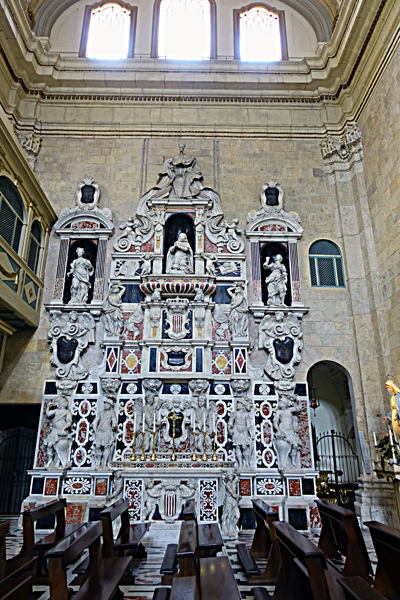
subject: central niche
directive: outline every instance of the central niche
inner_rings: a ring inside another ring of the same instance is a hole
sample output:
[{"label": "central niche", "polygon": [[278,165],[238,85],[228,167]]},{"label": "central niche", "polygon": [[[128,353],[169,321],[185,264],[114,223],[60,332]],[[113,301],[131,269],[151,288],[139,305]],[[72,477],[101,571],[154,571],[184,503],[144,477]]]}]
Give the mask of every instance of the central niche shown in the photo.
[{"label": "central niche", "polygon": [[189,244],[193,251],[193,256],[195,253],[195,234],[193,218],[189,215],[185,213],[174,213],[168,217],[165,224],[164,245],[163,273],[166,273],[166,264],[168,251],[175,243],[178,239],[179,235],[182,233],[186,234]]},{"label": "central niche", "polygon": [[286,268],[288,280],[287,285],[287,289],[284,302],[286,306],[291,306],[292,302],[291,292],[290,273],[288,250],[285,244],[278,242],[268,242],[262,247],[260,255],[261,261],[262,292],[262,299],[264,304],[267,305],[268,293],[267,285],[265,281],[269,273],[263,268],[266,258],[270,258],[270,263],[274,262],[277,255],[282,256],[282,262]]}]

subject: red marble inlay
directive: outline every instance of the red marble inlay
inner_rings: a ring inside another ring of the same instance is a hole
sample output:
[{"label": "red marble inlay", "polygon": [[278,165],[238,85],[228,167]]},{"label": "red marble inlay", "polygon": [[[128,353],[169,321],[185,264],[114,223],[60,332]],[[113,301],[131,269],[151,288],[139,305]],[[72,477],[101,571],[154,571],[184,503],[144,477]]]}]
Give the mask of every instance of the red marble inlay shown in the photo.
[{"label": "red marble inlay", "polygon": [[58,480],[57,478],[46,478],[45,483],[45,488],[44,495],[48,496],[51,495],[55,495],[57,494]]},{"label": "red marble inlay", "polygon": [[[212,351],[212,374],[221,374],[228,375],[232,374],[231,359],[231,351],[227,350],[228,351]],[[223,357],[227,360],[219,360],[220,357]],[[219,367],[222,366],[222,368]]]},{"label": "red marble inlay", "polygon": [[273,510],[279,514],[279,506],[271,506],[272,510]]},{"label": "red marble inlay", "polygon": [[47,413],[48,406],[53,400],[47,398],[43,400],[43,414],[39,437],[38,449],[36,461],[36,467],[44,467],[47,461],[47,456],[46,447],[44,443],[51,426],[51,422],[44,417]]},{"label": "red marble inlay", "polygon": [[206,235],[204,235],[204,251],[207,253],[216,253],[219,251],[218,250],[217,246],[210,241]]},{"label": "red marble inlay", "polygon": [[99,224],[95,222],[91,221],[79,221],[71,224],[71,229],[78,229],[82,230],[87,229],[95,229],[99,227]]},{"label": "red marble inlay", "polygon": [[284,232],[286,231],[286,227],[282,225],[278,224],[267,224],[269,225],[264,225],[259,228],[259,231],[282,232]]},{"label": "red marble inlay", "polygon": [[302,404],[302,408],[301,412],[298,416],[298,432],[302,445],[300,454],[301,458],[301,468],[311,468],[311,452],[309,431],[308,412],[308,401],[307,397],[302,397],[301,400]]},{"label": "red marble inlay", "polygon": [[125,441],[127,444],[131,444],[133,440],[133,425],[134,425],[133,421],[130,421],[128,420],[125,425],[125,433],[124,437]]},{"label": "red marble inlay", "polygon": [[37,503],[23,503],[22,506],[22,512],[25,512],[34,508],[35,508],[36,504]]},{"label": "red marble inlay", "polygon": [[96,478],[95,485],[95,495],[98,496],[106,495],[107,493],[107,478]]},{"label": "red marble inlay", "polygon": [[262,423],[263,429],[263,440],[266,445],[269,445],[272,441],[272,432],[271,425],[270,421],[265,421]]},{"label": "red marble inlay", "polygon": [[240,479],[239,486],[239,494],[243,496],[250,496],[251,494],[251,490],[250,479]]},{"label": "red marble inlay", "polygon": [[301,496],[301,492],[300,481],[299,479],[290,479],[288,480],[289,490],[289,496]]},{"label": "red marble inlay", "polygon": [[219,421],[217,424],[216,429],[217,427],[217,433],[216,437],[217,443],[222,445],[225,441],[225,435],[224,426],[223,422]]},{"label": "red marble inlay", "polygon": [[72,504],[66,506],[66,524],[78,524],[83,522],[83,505],[72,505]]},{"label": "red marble inlay", "polygon": [[154,238],[141,246],[141,252],[154,252]]},{"label": "red marble inlay", "polygon": [[320,528],[323,526],[322,525],[318,509],[318,507],[309,506],[310,516],[310,528]]},{"label": "red marble inlay", "polygon": [[139,340],[143,340],[143,332],[144,320],[140,323],[134,323],[135,330],[131,331],[126,328],[127,323],[129,319],[133,312],[124,312],[123,315],[124,323],[124,327],[123,331],[121,335],[121,339],[128,341]]},{"label": "red marble inlay", "polygon": [[64,286],[64,279],[62,278],[56,278],[54,290],[54,299],[61,299],[62,297]]},{"label": "red marble inlay", "polygon": [[301,302],[300,285],[300,281],[292,281],[292,293],[293,301],[296,302]]},{"label": "red marble inlay", "polygon": [[81,444],[85,443],[87,436],[88,425],[87,421],[81,421],[79,425],[78,434],[78,443]]},{"label": "red marble inlay", "polygon": [[127,349],[129,350],[122,350],[121,371],[122,374],[130,374],[134,373],[135,374],[140,373],[141,367],[141,350],[133,350]]},{"label": "red marble inlay", "polygon": [[[221,325],[215,321],[213,317],[212,318],[212,340],[230,340],[231,338],[229,328],[227,325],[226,329],[220,331],[220,332],[222,336],[222,331],[224,336],[223,338],[222,338],[217,335],[217,329],[221,328]],[[229,312],[224,313],[228,316]]]}]

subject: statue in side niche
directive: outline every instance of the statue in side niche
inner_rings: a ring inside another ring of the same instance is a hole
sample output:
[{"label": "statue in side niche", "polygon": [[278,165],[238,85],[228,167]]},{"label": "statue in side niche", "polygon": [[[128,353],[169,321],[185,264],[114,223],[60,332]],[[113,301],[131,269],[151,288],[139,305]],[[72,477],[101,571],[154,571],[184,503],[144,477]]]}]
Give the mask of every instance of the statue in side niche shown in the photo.
[{"label": "statue in side niche", "polygon": [[122,298],[125,293],[126,289],[123,285],[117,283],[113,283],[103,303],[104,325],[107,332],[110,336],[119,336],[123,329],[123,314],[121,308],[122,302]]},{"label": "statue in side niche", "polygon": [[252,401],[246,396],[237,399],[237,408],[230,416],[228,424],[228,431],[231,437],[235,450],[236,457],[239,467],[252,468],[253,448],[253,441],[254,437],[252,427]]},{"label": "statue in side niche", "polygon": [[240,511],[239,506],[240,496],[236,491],[237,486],[239,479],[239,474],[231,468],[222,477],[225,490],[223,504],[223,508],[221,524],[221,532],[223,537],[233,539],[238,537],[239,531],[238,523],[240,518]]},{"label": "statue in side niche", "polygon": [[108,397],[104,397],[104,404],[103,409],[93,422],[93,428],[95,435],[93,446],[94,461],[95,467],[106,467],[113,458],[115,449],[116,439],[116,434],[118,430],[118,424],[114,409],[114,405],[116,398],[113,394]]},{"label": "statue in side niche", "polygon": [[267,285],[268,295],[267,306],[280,306],[284,305],[284,301],[287,289],[287,282],[288,280],[286,268],[282,261],[283,261],[282,256],[278,254],[275,258],[274,262],[270,263],[270,257],[267,257],[263,265],[263,269],[272,271],[265,281]]},{"label": "statue in side niche", "polygon": [[94,272],[94,268],[91,262],[83,257],[85,250],[82,248],[77,248],[76,253],[78,258],[72,261],[68,275],[68,276],[72,276],[72,281],[70,290],[71,298],[68,304],[86,304],[88,300],[88,294],[91,287],[90,278]]},{"label": "statue in side niche", "polygon": [[391,409],[388,414],[384,417],[383,422],[385,423],[389,420],[391,423],[394,438],[398,445],[400,445],[400,388],[391,380],[387,380],[385,385],[388,391],[392,393],[391,402]]},{"label": "statue in side niche", "polygon": [[273,419],[273,425],[275,432],[273,444],[278,456],[278,466],[280,470],[285,470],[287,467],[300,468],[300,452],[302,445],[298,432],[298,420],[297,416],[302,410],[301,400],[298,396],[288,391],[279,393],[278,408]]},{"label": "statue in side niche", "polygon": [[228,288],[228,294],[232,297],[230,309],[231,308],[229,319],[229,327],[232,337],[235,338],[245,337],[247,335],[248,323],[248,305],[244,287],[244,282],[236,282],[233,287]]},{"label": "statue in side niche", "polygon": [[72,442],[71,432],[72,420],[72,414],[69,408],[69,402],[66,396],[61,394],[48,407],[46,415],[47,419],[51,421],[50,430],[46,438],[44,443],[46,447],[48,461],[45,468],[53,467],[57,468],[61,466],[62,469],[67,469],[71,466],[69,458]]},{"label": "statue in side niche", "polygon": [[167,254],[166,269],[166,274],[191,274],[194,272],[193,265],[193,251],[188,241],[185,233],[180,233],[176,242],[169,249]]}]

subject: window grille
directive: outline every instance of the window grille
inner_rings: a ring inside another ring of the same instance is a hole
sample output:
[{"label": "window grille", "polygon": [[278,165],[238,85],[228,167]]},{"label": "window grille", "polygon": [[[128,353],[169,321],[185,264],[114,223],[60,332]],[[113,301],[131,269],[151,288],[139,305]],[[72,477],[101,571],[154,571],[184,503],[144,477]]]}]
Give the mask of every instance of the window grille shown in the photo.
[{"label": "window grille", "polygon": [[108,3],[92,10],[91,14],[88,34],[86,55],[88,58],[117,60],[127,58],[129,53],[131,22],[131,11],[117,4],[112,3]]},{"label": "window grille", "polygon": [[162,0],[160,7],[158,57],[177,60],[201,60],[210,58],[211,42],[211,12],[209,0]]},{"label": "window grille", "polygon": [[319,240],[310,247],[309,255],[310,273],[312,287],[345,287],[344,273],[340,249],[333,243],[327,240]]},{"label": "window grille", "polygon": [[13,184],[5,177],[0,177],[0,235],[11,247],[14,251],[18,253],[20,245],[23,222],[23,207],[17,190]]},{"label": "window grille", "polygon": [[34,221],[32,225],[30,236],[30,240],[28,252],[27,262],[28,266],[33,272],[37,273],[37,268],[38,268],[41,246],[42,232],[41,227],[38,221]]},{"label": "window grille", "polygon": [[282,53],[280,23],[279,15],[263,7],[254,7],[239,15],[240,56],[240,59],[244,61],[257,61],[261,62],[278,61],[282,60]]}]

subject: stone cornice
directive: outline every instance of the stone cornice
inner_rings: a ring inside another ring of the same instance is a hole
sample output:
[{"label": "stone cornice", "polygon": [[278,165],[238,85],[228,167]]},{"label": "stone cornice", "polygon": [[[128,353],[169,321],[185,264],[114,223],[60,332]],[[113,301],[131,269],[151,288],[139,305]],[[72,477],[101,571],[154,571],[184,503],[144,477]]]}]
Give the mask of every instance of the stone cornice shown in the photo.
[{"label": "stone cornice", "polygon": [[[202,63],[185,63],[185,69],[178,63],[146,59],[131,59],[112,65],[98,62],[93,69],[93,63],[85,59],[62,58],[59,54],[45,51],[39,39],[32,36],[25,15],[15,9],[19,0],[2,0],[7,3],[0,10],[0,26],[4,29],[0,36],[0,68],[13,89],[19,89],[19,94],[41,103],[63,103],[78,102],[82,106],[89,103],[144,104],[149,103],[247,105],[251,106],[270,105],[328,110],[323,119],[323,123],[341,132],[347,120],[356,119],[399,41],[400,7],[395,0],[353,0],[345,3],[331,41],[324,46],[319,56],[296,62],[288,62],[264,65],[258,69],[251,65],[237,61],[210,61]],[[9,113],[13,112],[18,122],[22,117],[12,105],[4,106]],[[323,136],[323,127],[316,126],[313,132]],[[329,106],[341,107],[341,112],[329,111]],[[257,128],[248,131],[249,135],[257,135]],[[300,137],[304,135],[302,128],[298,128]],[[166,135],[171,128],[165,127]],[[140,136],[144,131],[137,130]]]}]

